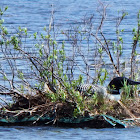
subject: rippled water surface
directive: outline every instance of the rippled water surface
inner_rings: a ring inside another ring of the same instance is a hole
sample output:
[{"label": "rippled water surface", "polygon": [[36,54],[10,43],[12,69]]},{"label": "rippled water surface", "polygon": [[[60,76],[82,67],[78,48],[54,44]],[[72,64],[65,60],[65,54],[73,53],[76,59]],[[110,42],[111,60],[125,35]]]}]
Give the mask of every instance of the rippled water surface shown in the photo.
[{"label": "rippled water surface", "polygon": [[[11,30],[19,26],[28,28],[29,32],[33,33],[42,30],[43,27],[48,25],[50,18],[51,9],[52,9],[51,5],[53,4],[55,11],[55,22],[58,26],[62,26],[63,29],[68,29],[69,25],[78,24],[84,15],[91,14],[95,14],[96,17],[96,11],[98,4],[97,0],[0,0],[0,6],[3,7],[8,6],[9,8],[4,17],[6,26],[11,28]],[[140,128],[118,129],[79,129],[67,128],[41,127],[0,127],[0,139],[10,140],[14,139],[15,140],[20,140],[24,139],[26,140],[30,139],[37,140],[41,140],[50,139],[48,140],[62,139],[60,140],[67,139],[79,140],[81,139],[85,140],[89,139],[98,140],[118,140],[122,139],[123,140],[127,140],[131,139],[136,140],[140,139]],[[136,26],[136,20],[137,14],[140,9],[140,4],[139,0],[103,0],[109,4],[108,13],[111,18],[115,15],[117,15],[118,11],[124,10],[128,12],[129,14],[125,23],[123,23],[123,26],[128,29],[131,29]],[[105,31],[109,38],[113,36],[110,33],[110,27],[115,24],[112,22],[108,22],[105,27]],[[131,38],[131,34],[126,34],[125,37],[127,44],[128,48],[126,50],[126,54],[129,52],[130,42],[129,38]]]},{"label": "rippled water surface", "polygon": [[[36,32],[43,32],[44,25],[48,27],[50,19],[52,9],[54,9],[54,16],[55,31],[64,31],[69,30],[71,26],[78,25],[83,25],[83,19],[94,15],[94,20],[93,32],[96,31],[94,28],[98,28],[100,21],[99,17],[100,13],[96,11],[102,10],[99,8],[99,4],[98,0],[51,0],[53,1],[47,0],[23,0],[25,1],[19,0],[14,0],[10,1],[6,0],[1,0],[0,3],[1,7],[9,6],[9,7],[4,16],[5,24],[11,32],[15,32],[18,26],[25,27],[27,28],[29,33],[32,34]],[[107,19],[103,27],[103,30],[107,40],[116,40],[116,18],[121,15],[122,11],[128,12],[128,15],[122,23],[121,28],[126,30],[123,35],[123,39],[124,45],[123,43],[124,52],[122,56],[125,58],[121,60],[121,63],[124,63],[130,60],[133,40],[132,39],[133,35],[132,34],[133,27],[137,27],[137,14],[140,8],[140,4],[138,0],[128,1],[130,0],[103,0],[103,4],[108,5],[107,12]],[[86,57],[91,70],[94,62],[94,53],[90,53],[86,50],[85,50],[87,42],[83,41],[81,46],[83,47],[82,52]],[[28,49],[30,48],[31,52],[34,53],[34,48],[31,48],[33,42],[32,38],[27,40],[25,47]],[[71,50],[73,46],[66,42],[65,49],[67,54],[72,56],[73,55]],[[67,40],[67,37],[59,34],[57,36],[57,41],[61,44],[63,40]],[[80,65],[85,65],[81,68],[84,72],[86,66],[82,60],[82,58],[77,57],[76,59]],[[89,45],[91,50],[95,49],[95,43],[92,37]],[[106,65],[106,69],[111,64],[108,55],[104,59],[108,65]],[[20,66],[20,69],[25,69],[23,61],[21,66],[21,64],[17,62]],[[137,47],[137,52],[140,52],[140,47]],[[95,75],[92,69],[91,71],[91,75]],[[130,72],[130,68],[128,65],[127,68]],[[78,70],[74,74],[79,74]],[[118,60],[114,57],[114,61]],[[128,70],[123,70],[126,72]],[[26,61],[25,64],[26,66]]]},{"label": "rippled water surface", "polygon": [[139,134],[140,132],[140,128],[118,129],[90,129],[84,128],[86,129],[76,128],[78,129],[70,128],[63,128],[45,127],[23,127],[19,126],[21,127],[0,127],[0,139],[4,140],[27,140],[31,139],[36,140],[46,140],[44,139],[54,140],[58,139],[63,140],[71,139],[76,140],[88,140],[86,139],[93,140],[102,140],[100,139],[107,140],[128,140],[132,139],[135,140],[139,140],[140,138]]}]

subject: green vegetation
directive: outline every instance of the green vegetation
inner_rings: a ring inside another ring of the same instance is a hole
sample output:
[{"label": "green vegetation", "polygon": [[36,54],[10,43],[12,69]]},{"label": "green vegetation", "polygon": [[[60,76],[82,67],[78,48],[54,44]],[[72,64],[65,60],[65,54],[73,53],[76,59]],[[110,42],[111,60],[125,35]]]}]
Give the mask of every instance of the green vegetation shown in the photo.
[{"label": "green vegetation", "polygon": [[[140,10],[138,14],[138,19],[137,28],[132,29],[133,38],[132,39],[132,51],[130,55],[130,65],[127,65],[125,61],[121,62],[123,58],[124,50],[124,45],[123,34],[126,30],[119,28],[122,22],[127,15],[127,13],[123,13],[117,18],[116,31],[113,35],[116,35],[116,41],[107,39],[103,30],[103,25],[105,21],[106,17],[106,10],[107,6],[101,5],[104,10],[102,11],[103,13],[100,18],[100,22],[97,28],[94,31],[92,27],[94,25],[93,21],[94,17],[85,18],[86,23],[77,27],[72,27],[67,31],[61,31],[60,35],[68,39],[61,41],[61,42],[57,40],[57,34],[55,28],[53,16],[53,10],[52,12],[51,19],[48,27],[44,27],[43,33],[38,33],[36,32],[32,35],[29,34],[27,28],[18,27],[15,31],[15,33],[11,33],[7,27],[5,27],[2,17],[4,13],[8,8],[0,9],[0,32],[0,52],[2,56],[3,60],[0,65],[0,72],[1,76],[7,85],[1,85],[3,88],[1,92],[9,91],[11,93],[15,92],[19,94],[23,93],[26,95],[31,95],[34,93],[39,93],[43,98],[49,99],[53,102],[61,101],[62,102],[69,102],[75,107],[73,112],[73,116],[84,115],[85,110],[92,111],[94,105],[98,106],[100,103],[102,110],[113,107],[106,107],[106,104],[102,105],[104,103],[103,99],[102,99],[95,94],[90,99],[86,98],[77,91],[76,90],[76,86],[86,81],[86,83],[93,83],[103,85],[107,81],[109,77],[118,76],[122,76],[126,74],[125,72],[126,66],[132,68],[127,72],[132,79],[137,79],[139,70],[137,68],[139,63],[136,59],[138,53],[136,49],[139,44],[140,40]],[[131,87],[127,87],[125,84],[124,89],[125,94],[122,98],[124,100],[129,98]],[[105,58],[109,58],[110,63],[108,68],[106,67],[108,63]],[[32,53],[33,49],[37,53],[36,55]],[[78,63],[79,58],[82,62],[82,64]],[[24,67],[18,65],[19,61]],[[7,64],[8,71],[4,68]],[[27,75],[26,71],[29,71],[29,76]],[[29,40],[34,44],[30,45]],[[9,70],[12,73],[9,76]],[[134,88],[135,92],[138,88]],[[65,51],[69,48],[69,51]],[[75,73],[78,71],[78,74]]]}]

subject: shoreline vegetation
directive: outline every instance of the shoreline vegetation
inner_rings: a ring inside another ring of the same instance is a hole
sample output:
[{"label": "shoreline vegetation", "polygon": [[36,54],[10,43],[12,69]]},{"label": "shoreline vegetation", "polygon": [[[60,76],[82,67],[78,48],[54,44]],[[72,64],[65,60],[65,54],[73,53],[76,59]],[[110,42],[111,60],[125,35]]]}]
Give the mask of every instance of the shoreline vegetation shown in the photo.
[{"label": "shoreline vegetation", "polygon": [[[96,85],[104,86],[107,80],[117,76],[127,76],[132,79],[138,81],[139,75],[139,60],[137,60],[138,53],[137,48],[140,44],[140,11],[138,12],[137,19],[137,27],[132,30],[133,37],[131,46],[132,50],[128,62],[122,62],[124,51],[123,33],[126,31],[120,27],[127,16],[128,13],[123,12],[119,12],[119,15],[116,19],[116,31],[112,34],[116,35],[116,40],[108,40],[104,32],[104,23],[106,22],[107,16],[106,10],[109,6],[99,2],[98,13],[100,14],[98,27],[94,25],[94,16],[84,17],[83,24],[78,26],[70,26],[69,30],[59,32],[54,24],[54,9],[52,9],[49,26],[44,28],[42,33],[36,33],[30,35],[27,28],[18,27],[13,34],[11,33],[4,24],[3,14],[6,14],[8,7],[0,9],[0,53],[1,57],[0,68],[0,77],[4,80],[0,82],[0,98],[1,102],[0,115],[0,125],[9,125],[16,124],[15,121],[19,125],[42,125],[41,121],[42,119],[43,124],[50,124],[57,125],[60,120],[67,121],[72,123],[73,119],[84,118],[88,118],[97,116],[93,123],[90,119],[90,124],[86,119],[87,125],[81,121],[83,125],[87,127],[91,125],[96,128],[105,127],[112,127],[104,122],[103,126],[103,119],[107,118],[107,116],[99,117],[101,115],[108,115],[122,121],[129,120],[133,121],[133,125],[140,126],[140,101],[138,87],[137,85],[133,86],[127,86],[124,82],[124,86],[122,89],[121,100],[117,101],[101,98],[98,97],[96,93],[91,96],[85,96],[76,90],[76,86],[85,83],[92,83]],[[10,96],[13,102],[6,101],[2,96]],[[61,37],[68,38],[61,41],[57,39],[58,33]],[[28,44],[28,40],[33,42],[32,46]],[[60,124],[64,126],[65,122]],[[129,71],[125,70],[129,67]],[[47,116],[47,120],[43,120]],[[128,124],[128,121],[123,124]],[[79,59],[82,61],[79,63]],[[34,50],[35,54],[32,52]]]}]

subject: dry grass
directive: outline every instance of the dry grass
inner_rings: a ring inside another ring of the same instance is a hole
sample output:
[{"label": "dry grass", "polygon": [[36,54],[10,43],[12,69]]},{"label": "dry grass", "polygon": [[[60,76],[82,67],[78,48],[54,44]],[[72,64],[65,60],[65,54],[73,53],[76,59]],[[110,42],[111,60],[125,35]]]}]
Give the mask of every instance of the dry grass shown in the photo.
[{"label": "dry grass", "polygon": [[97,114],[106,114],[112,116],[121,120],[125,119],[126,118],[131,118],[131,117],[127,110],[129,110],[132,114],[138,118],[140,117],[140,98],[134,98],[136,99],[131,99],[127,100],[124,102],[123,103],[126,108],[126,109],[119,104],[120,103],[116,101],[106,100],[103,102],[105,103],[99,106],[95,105],[94,105],[92,101],[91,101],[87,103],[89,107],[90,106],[88,109],[90,110],[90,112],[92,115]]}]

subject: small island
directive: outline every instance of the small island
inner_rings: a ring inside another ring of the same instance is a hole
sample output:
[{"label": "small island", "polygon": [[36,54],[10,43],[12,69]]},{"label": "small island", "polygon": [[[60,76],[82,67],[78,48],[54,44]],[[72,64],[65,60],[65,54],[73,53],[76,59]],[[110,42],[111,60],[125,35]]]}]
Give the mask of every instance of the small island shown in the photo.
[{"label": "small island", "polygon": [[[137,28],[132,29],[133,38],[131,43],[132,49],[128,59],[126,62],[124,56],[125,48],[122,47],[124,43],[123,36],[125,32],[121,25],[128,13],[122,12],[117,19],[116,30],[112,34],[117,38],[112,40],[107,37],[103,29],[103,26],[106,21],[106,5],[100,4],[99,20],[95,22],[94,16],[86,17],[84,19],[79,26],[70,26],[68,30],[58,30],[57,26],[55,26],[54,12],[52,7],[50,19],[50,23],[44,27],[42,33],[35,32],[31,35],[26,27],[18,27],[15,29],[8,29],[3,18],[9,7],[1,8],[0,11],[0,54],[1,58],[0,69],[0,75],[1,79],[0,84],[0,126],[22,125],[25,126],[50,125],[64,127],[74,127],[105,128],[122,128],[140,126],[140,103],[139,90],[138,88],[140,83],[139,72],[139,62],[137,50],[140,40],[140,11],[137,16]],[[113,79],[118,77],[123,80],[113,82]],[[114,97],[115,91],[118,95],[120,99],[115,99]],[[120,86],[117,87],[118,82]]]}]

